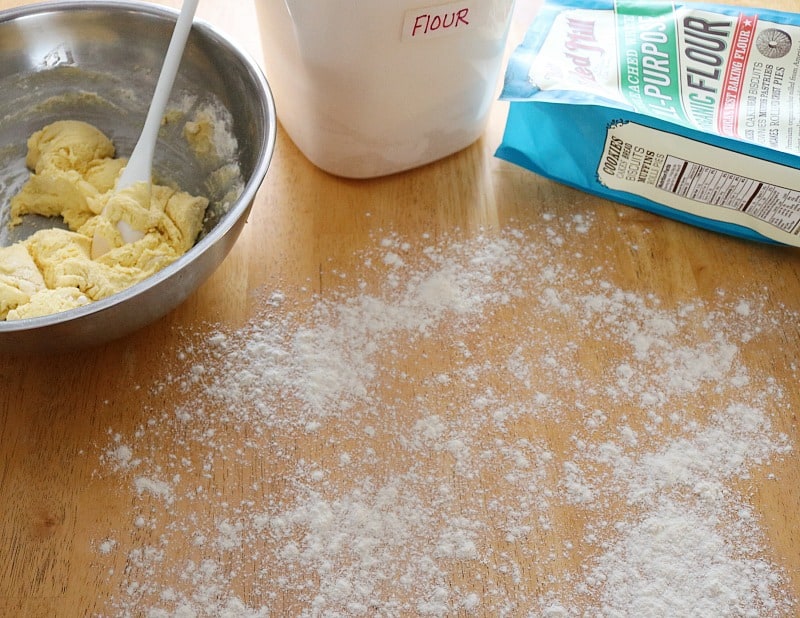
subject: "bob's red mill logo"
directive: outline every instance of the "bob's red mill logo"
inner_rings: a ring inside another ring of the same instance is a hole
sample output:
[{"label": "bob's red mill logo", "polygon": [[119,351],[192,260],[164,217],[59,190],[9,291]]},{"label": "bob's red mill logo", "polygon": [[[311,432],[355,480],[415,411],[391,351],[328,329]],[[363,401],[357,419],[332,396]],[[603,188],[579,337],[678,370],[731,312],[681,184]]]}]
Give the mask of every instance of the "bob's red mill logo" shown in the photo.
[{"label": "bob's red mill logo", "polygon": [[596,81],[595,76],[591,69],[591,55],[598,55],[602,56],[605,52],[604,48],[599,45],[595,33],[595,21],[570,17],[567,21],[567,33],[565,41],[565,54],[572,64],[572,71],[584,79]]}]

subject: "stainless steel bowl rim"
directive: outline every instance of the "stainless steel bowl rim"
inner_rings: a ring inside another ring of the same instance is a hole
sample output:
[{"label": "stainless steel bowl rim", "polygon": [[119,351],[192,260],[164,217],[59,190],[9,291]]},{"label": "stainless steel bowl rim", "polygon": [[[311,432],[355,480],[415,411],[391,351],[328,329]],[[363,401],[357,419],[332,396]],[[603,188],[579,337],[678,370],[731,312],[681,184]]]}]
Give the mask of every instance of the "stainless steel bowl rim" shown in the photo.
[{"label": "stainless steel bowl rim", "polygon": [[[185,254],[158,272],[122,291],[104,299],[94,301],[85,306],[43,316],[0,322],[0,332],[30,331],[42,327],[47,327],[105,311],[157,285],[181,271],[184,266],[206,251],[222,238],[250,208],[267,172],[274,151],[277,121],[273,97],[263,71],[247,51],[212,25],[201,19],[195,17],[192,28],[200,31],[207,37],[230,49],[247,70],[254,83],[264,95],[262,99],[266,107],[268,130],[252,173],[238,198],[218,223]],[[177,20],[178,10],[151,3],[130,0],[108,1],[103,0],[81,1],[64,0],[44,2],[0,11],[0,23],[20,18],[54,11],[59,12],[88,10],[136,11]]]}]

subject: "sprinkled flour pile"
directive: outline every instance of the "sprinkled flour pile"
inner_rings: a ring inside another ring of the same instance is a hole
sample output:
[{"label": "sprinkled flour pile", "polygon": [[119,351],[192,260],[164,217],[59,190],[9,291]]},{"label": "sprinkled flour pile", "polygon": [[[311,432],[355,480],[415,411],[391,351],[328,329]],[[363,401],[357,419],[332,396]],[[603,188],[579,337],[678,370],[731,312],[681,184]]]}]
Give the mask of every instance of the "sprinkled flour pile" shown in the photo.
[{"label": "sprinkled flour pile", "polygon": [[531,228],[488,232],[466,240],[383,236],[362,254],[360,280],[340,277],[341,285],[317,297],[306,290],[273,292],[264,300],[262,313],[241,329],[187,337],[185,348],[169,364],[176,373],[149,393],[146,422],[131,436],[111,430],[101,456],[100,475],[119,484],[132,503],[129,530],[109,530],[97,540],[97,560],[119,584],[108,616],[516,616],[571,617],[792,616],[797,608],[788,576],[773,559],[760,517],[748,498],[755,483],[781,483],[769,468],[791,452],[792,444],[773,424],[788,411],[787,385],[742,362],[742,349],[763,347],[775,324],[798,316],[768,313],[754,296],[720,294],[712,306],[696,301],[666,308],[656,296],[618,288],[611,265],[585,265],[581,253],[566,251],[591,240],[592,216],[579,214],[568,221],[547,217]]}]

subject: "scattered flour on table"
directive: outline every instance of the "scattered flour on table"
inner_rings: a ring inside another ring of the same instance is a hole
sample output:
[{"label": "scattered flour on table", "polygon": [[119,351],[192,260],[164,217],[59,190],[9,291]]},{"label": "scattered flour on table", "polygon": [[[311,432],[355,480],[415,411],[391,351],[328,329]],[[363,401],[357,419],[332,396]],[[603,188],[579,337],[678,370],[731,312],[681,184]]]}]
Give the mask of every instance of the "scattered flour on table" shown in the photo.
[{"label": "scattered flour on table", "polygon": [[352,616],[519,616],[568,617],[792,616],[797,608],[786,573],[773,563],[761,519],[749,500],[750,482],[781,483],[769,468],[791,452],[790,440],[772,425],[789,412],[788,388],[757,367],[743,364],[742,348],[768,346],[776,324],[798,316],[765,312],[758,297],[720,293],[713,306],[696,301],[666,308],[656,297],[614,286],[612,265],[594,265],[588,277],[582,254],[565,249],[591,241],[592,216],[580,215],[562,222],[550,217],[530,228],[488,232],[467,240],[383,237],[363,253],[361,281],[345,281],[319,298],[304,290],[276,292],[264,300],[262,313],[241,329],[191,337],[174,362],[176,373],[152,391],[140,430],[124,437],[112,429],[100,462],[104,477],[127,487],[133,502],[129,530],[106,530],[98,551],[101,563],[125,555],[118,593],[108,604],[108,615],[161,617]]}]

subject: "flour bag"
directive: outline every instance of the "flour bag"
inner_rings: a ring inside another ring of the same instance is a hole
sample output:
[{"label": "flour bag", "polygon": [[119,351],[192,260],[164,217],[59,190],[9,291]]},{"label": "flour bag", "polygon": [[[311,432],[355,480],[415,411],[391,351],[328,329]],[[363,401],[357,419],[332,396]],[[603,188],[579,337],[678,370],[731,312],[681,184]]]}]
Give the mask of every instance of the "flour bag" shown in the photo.
[{"label": "flour bag", "polygon": [[542,175],[596,195],[719,232],[750,239],[800,246],[800,21],[800,14],[708,4],[644,2],[640,0],[554,0],[546,3],[509,59],[501,99],[511,101],[505,130],[497,156]]}]

